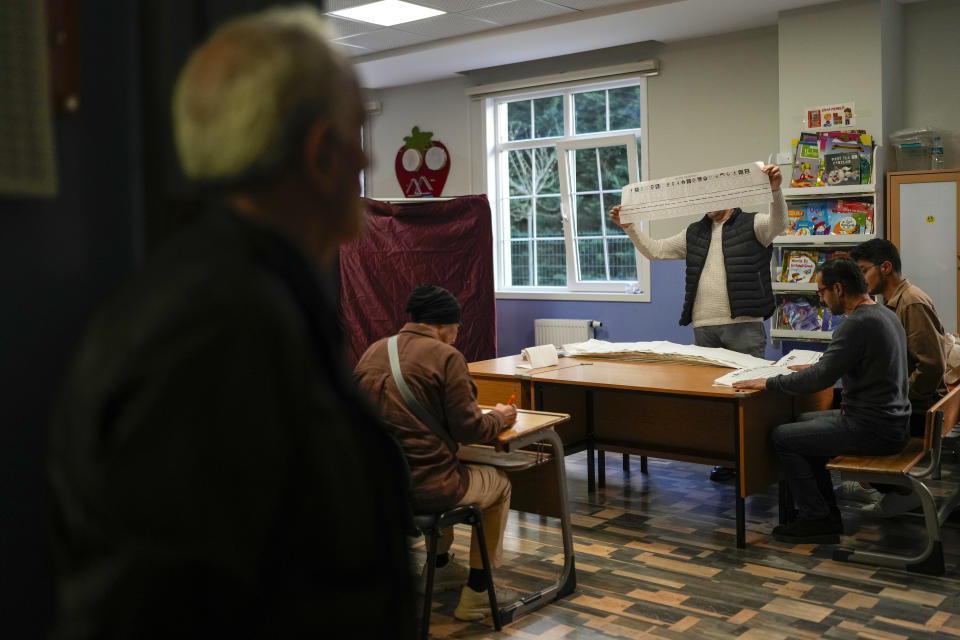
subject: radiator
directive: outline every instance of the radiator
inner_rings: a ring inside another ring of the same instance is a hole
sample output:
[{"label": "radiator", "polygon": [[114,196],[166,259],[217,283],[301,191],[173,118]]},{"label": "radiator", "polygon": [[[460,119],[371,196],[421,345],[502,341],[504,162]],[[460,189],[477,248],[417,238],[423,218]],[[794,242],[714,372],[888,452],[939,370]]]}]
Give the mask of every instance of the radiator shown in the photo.
[{"label": "radiator", "polygon": [[535,345],[553,344],[559,349],[565,344],[577,343],[585,341],[594,337],[594,328],[602,326],[602,322],[586,319],[535,319]]}]

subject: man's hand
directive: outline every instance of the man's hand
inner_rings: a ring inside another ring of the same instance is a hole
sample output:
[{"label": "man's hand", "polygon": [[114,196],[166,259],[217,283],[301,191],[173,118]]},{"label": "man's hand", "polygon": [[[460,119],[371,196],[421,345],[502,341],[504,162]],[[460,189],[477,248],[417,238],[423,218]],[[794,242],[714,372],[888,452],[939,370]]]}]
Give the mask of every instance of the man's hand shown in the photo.
[{"label": "man's hand", "polygon": [[802,364],[800,365],[792,365],[788,366],[788,368],[794,371],[800,371],[811,367],[815,365],[811,364]]},{"label": "man's hand", "polygon": [[782,178],[779,166],[775,165],[767,165],[762,168],[762,171],[768,175],[769,180],[772,191],[776,191],[781,188]]},{"label": "man's hand", "polygon": [[507,426],[511,426],[516,423],[517,411],[515,406],[508,404],[504,404],[498,403],[493,410],[500,413],[504,418]]},{"label": "man's hand", "polygon": [[743,380],[734,382],[733,387],[737,389],[741,389],[766,390],[766,379],[762,379]]},{"label": "man's hand", "polygon": [[611,209],[610,213],[610,217],[613,222],[625,230],[632,226],[632,223],[622,223],[620,219],[620,213],[621,205],[616,205]]}]

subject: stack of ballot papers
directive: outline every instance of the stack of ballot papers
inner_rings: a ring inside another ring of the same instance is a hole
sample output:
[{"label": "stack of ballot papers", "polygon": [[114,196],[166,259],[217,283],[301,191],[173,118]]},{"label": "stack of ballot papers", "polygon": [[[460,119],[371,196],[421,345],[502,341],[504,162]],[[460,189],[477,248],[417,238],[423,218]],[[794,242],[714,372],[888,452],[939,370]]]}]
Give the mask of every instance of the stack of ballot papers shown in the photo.
[{"label": "stack of ballot papers", "polygon": [[716,379],[713,384],[719,386],[732,386],[734,382],[742,380],[764,379],[780,375],[786,375],[794,373],[790,368],[773,365],[735,370]]},{"label": "stack of ballot papers", "polygon": [[808,365],[815,364],[821,357],[821,352],[796,349],[784,356],[772,366],[764,366],[739,369],[718,378],[714,381],[714,385],[723,386],[732,386],[734,382],[741,380],[765,379],[779,375],[788,375],[795,372],[788,366]]},{"label": "stack of ballot papers", "polygon": [[772,365],[771,361],[725,349],[683,345],[665,341],[622,343],[614,343],[593,339],[580,343],[565,344],[564,349],[569,356],[593,359],[605,359],[621,361],[730,367],[738,369]]},{"label": "stack of ballot papers", "polygon": [[776,365],[784,367],[798,365],[809,365],[814,364],[819,361],[820,357],[822,356],[822,352],[799,349],[794,349],[776,362]]}]

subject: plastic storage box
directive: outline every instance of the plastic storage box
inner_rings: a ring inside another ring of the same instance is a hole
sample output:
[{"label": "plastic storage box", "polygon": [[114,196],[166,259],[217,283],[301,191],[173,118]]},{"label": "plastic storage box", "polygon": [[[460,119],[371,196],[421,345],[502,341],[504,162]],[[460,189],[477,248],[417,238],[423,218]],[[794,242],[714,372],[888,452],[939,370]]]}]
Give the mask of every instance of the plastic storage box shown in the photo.
[{"label": "plastic storage box", "polygon": [[926,170],[930,168],[930,154],[936,132],[928,128],[917,128],[897,131],[890,136],[890,141],[896,152],[896,169],[902,171]]}]

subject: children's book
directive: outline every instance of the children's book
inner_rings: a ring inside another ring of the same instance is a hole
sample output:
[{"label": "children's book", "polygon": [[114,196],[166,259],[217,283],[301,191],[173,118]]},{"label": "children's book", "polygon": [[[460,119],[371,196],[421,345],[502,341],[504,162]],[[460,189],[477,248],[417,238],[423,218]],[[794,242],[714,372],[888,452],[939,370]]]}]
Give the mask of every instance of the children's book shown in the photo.
[{"label": "children's book", "polygon": [[827,201],[808,201],[806,204],[806,211],[805,220],[809,222],[811,231],[809,235],[829,235],[829,229],[827,209]]},{"label": "children's book", "polygon": [[797,145],[791,183],[791,187],[810,187],[815,186],[819,170],[820,158],[818,140],[816,133],[803,132]]},{"label": "children's book", "polygon": [[814,280],[815,273],[819,256],[817,250],[804,251],[798,250],[784,251],[779,281],[785,283],[806,283]]},{"label": "children's book", "polygon": [[795,300],[784,302],[781,308],[781,326],[795,330],[801,331],[806,330],[820,330],[819,308],[803,298],[799,298]]},{"label": "children's book", "polygon": [[805,203],[801,202],[792,202],[788,204],[788,220],[787,225],[781,235],[798,235],[797,228],[798,223],[804,221],[806,213]]},{"label": "children's book", "polygon": [[[828,215],[830,220],[831,234],[872,234],[874,230],[874,212],[872,203],[854,200],[840,200],[832,201],[829,208]],[[850,229],[855,226],[855,231]],[[841,228],[837,229],[838,223]]]},{"label": "children's book", "polygon": [[856,151],[840,151],[823,155],[823,181],[826,186],[836,186],[860,184],[860,154]]}]

